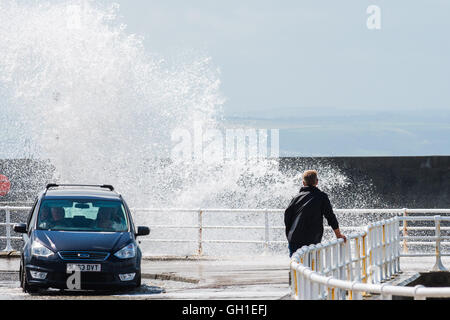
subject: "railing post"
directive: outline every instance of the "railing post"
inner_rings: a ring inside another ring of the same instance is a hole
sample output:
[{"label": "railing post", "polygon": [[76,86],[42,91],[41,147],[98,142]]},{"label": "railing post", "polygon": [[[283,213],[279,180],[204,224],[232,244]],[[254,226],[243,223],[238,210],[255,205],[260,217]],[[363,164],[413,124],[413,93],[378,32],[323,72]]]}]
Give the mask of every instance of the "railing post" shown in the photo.
[{"label": "railing post", "polygon": [[379,235],[378,229],[378,225],[377,222],[374,226],[372,236],[373,241],[371,246],[373,251],[373,265],[372,263],[374,278],[373,276],[374,282],[372,283],[378,283],[379,281],[379,239],[378,235]]},{"label": "railing post", "polygon": [[305,270],[303,268],[303,271],[299,272],[298,278],[299,294],[299,299],[302,300],[306,300],[306,293],[307,287],[306,289],[307,284],[307,280],[304,273]]},{"label": "railing post", "polygon": [[395,217],[395,232],[394,236],[395,244],[395,273],[399,273],[401,272],[400,263],[400,253],[399,234],[399,217]]},{"label": "railing post", "polygon": [[[354,277],[353,276],[353,264],[352,259],[353,259],[351,251],[351,240],[349,239],[343,244],[344,246],[345,257],[346,273],[346,280],[349,281],[353,281]],[[350,301],[353,297],[353,293],[351,289],[348,293],[348,298]]]},{"label": "railing post", "polygon": [[[332,261],[333,259],[332,268],[332,277],[334,278],[338,278],[339,280],[339,257],[338,244],[332,246]],[[333,299],[334,301],[336,297],[336,293],[337,289],[333,288],[333,292],[332,290],[333,295]]]},{"label": "railing post", "polygon": [[406,237],[408,236],[407,225],[407,208],[404,208],[403,211],[403,218],[404,216],[403,223],[403,252],[406,253],[408,252],[407,241]]},{"label": "railing post", "polygon": [[269,210],[265,209],[265,235],[264,250],[264,254],[268,254],[269,250],[269,242],[270,238],[269,227],[269,218],[268,211]]},{"label": "railing post", "polygon": [[332,273],[332,264],[331,257],[332,257],[331,253],[331,249],[328,245],[325,249],[325,270],[327,275],[330,276]]},{"label": "railing post", "polygon": [[378,223],[378,225],[376,229],[377,239],[377,267],[376,269],[378,273],[377,280],[378,278],[377,282],[380,283],[383,279],[383,249],[382,236],[382,232],[381,223]]},{"label": "railing post", "polygon": [[[319,284],[315,282],[310,280],[311,291],[310,292],[310,299],[313,300],[319,300],[320,293],[319,288]],[[311,277],[311,274],[310,275]]]},{"label": "railing post", "polygon": [[372,269],[373,261],[372,242],[371,237],[372,239],[372,227],[370,223],[367,229],[367,249],[366,253],[367,259],[366,269],[367,279],[367,283],[373,283],[373,267]]},{"label": "railing post", "polygon": [[320,243],[316,245],[317,250],[316,253],[316,260],[317,262],[316,267],[316,271],[320,273],[321,274],[323,274],[323,248],[322,250],[323,245]]},{"label": "railing post", "polygon": [[394,247],[395,245],[394,240],[395,220],[393,219],[389,219],[389,222],[387,230],[388,248],[388,272],[387,276],[391,278],[393,277],[395,273],[394,266]]},{"label": "railing post", "polygon": [[316,271],[317,269],[316,252],[317,252],[315,246],[316,245],[312,245],[313,249],[309,251],[310,257],[310,264],[308,266],[310,267],[312,271]]},{"label": "railing post", "polygon": [[5,217],[6,237],[6,246],[4,250],[2,250],[6,252],[10,252],[14,251],[14,250],[11,245],[11,230],[10,213],[10,209],[6,207],[5,212],[6,216]]},{"label": "railing post", "polygon": [[[317,263],[316,270],[319,274],[324,275],[324,258],[323,245],[320,243],[316,245],[317,249],[316,253],[316,257]],[[324,288],[323,285],[319,284],[318,287],[318,296],[319,300],[322,296],[325,296],[324,292]]]},{"label": "railing post", "polygon": [[291,271],[291,285],[292,295],[297,298],[298,298],[299,294],[298,284],[297,273],[297,269],[295,268],[294,267]]},{"label": "railing post", "polygon": [[202,241],[203,235],[203,211],[201,208],[198,212],[198,252],[197,252],[200,257],[203,253],[203,246],[202,248],[203,239]]},{"label": "railing post", "polygon": [[363,253],[362,262],[362,269],[363,283],[367,283],[368,282],[367,263],[368,249],[367,251],[366,245],[368,234],[369,232],[367,228],[366,231],[364,235],[362,237],[362,255]]},{"label": "railing post", "polygon": [[[372,255],[370,246],[371,242],[370,240],[371,234],[371,224],[369,224],[365,229],[364,233],[362,237],[362,245],[363,263],[363,267],[362,265],[363,271],[362,270],[363,278],[363,283],[372,283],[372,273],[371,275],[372,270],[371,266],[372,262]],[[372,296],[370,292],[363,292],[361,293],[363,297],[370,297]]]},{"label": "railing post", "polygon": [[378,235],[379,235],[378,225],[376,222],[372,230],[371,245],[371,249],[373,252],[373,263],[371,264],[372,268],[373,279],[373,283],[380,283],[379,278],[380,280],[379,273],[379,239]]},{"label": "railing post", "polygon": [[353,267],[351,247],[351,240],[349,239],[344,243],[345,253],[346,263],[345,261],[346,267],[346,280],[351,281],[353,281]]},{"label": "railing post", "polygon": [[306,269],[304,273],[303,274],[303,285],[304,283],[303,299],[301,300],[312,300],[311,297],[311,282],[309,278],[309,273],[310,269]]},{"label": "railing post", "polygon": [[367,253],[369,260],[369,262],[367,268],[367,283],[375,283],[376,281],[374,273],[375,273],[375,268],[376,262],[375,264],[376,253],[375,246],[376,242],[375,233],[375,225],[373,224],[369,224],[367,231],[368,238],[367,245]]},{"label": "railing post", "polygon": [[290,278],[289,276],[290,285],[291,297],[295,298],[293,299],[298,299],[298,294],[297,275],[297,268],[300,263],[299,256],[296,254],[292,256],[290,264]]},{"label": "railing post", "polygon": [[385,260],[386,264],[385,271],[385,278],[387,279],[391,278],[392,274],[391,269],[392,262],[391,247],[392,244],[391,233],[392,220],[388,219],[386,222],[385,231],[385,249],[386,247],[385,254],[386,252]]},{"label": "railing post", "polygon": [[361,282],[362,278],[361,265],[361,254],[360,239],[362,238],[359,234],[358,237],[355,238],[355,257],[356,261],[355,270],[356,280],[360,282]]},{"label": "railing post", "polygon": [[436,236],[435,245],[435,250],[436,260],[435,264],[432,269],[434,271],[447,271],[443,264],[442,265],[441,256],[441,247],[440,245],[441,239],[440,224],[441,218],[439,215],[435,215],[437,216],[434,216],[435,224],[435,238]]},{"label": "railing post", "polygon": [[[339,279],[345,280],[345,271],[346,253],[343,241],[338,241],[339,253]],[[342,289],[339,289],[338,292],[339,300],[345,300],[346,291]]]},{"label": "railing post", "polygon": [[329,276],[327,280],[326,288],[327,292],[327,300],[334,300],[334,288],[332,288],[329,284],[329,283],[332,278],[332,276]]},{"label": "railing post", "polygon": [[387,256],[388,258],[387,249],[387,245],[386,241],[387,235],[387,225],[386,221],[387,220],[383,221],[381,227],[382,231],[381,238],[381,246],[382,244],[381,255],[382,258],[381,263],[382,275],[381,280],[385,280],[387,277]]},{"label": "railing post", "polygon": [[300,299],[303,297],[302,281],[302,273],[298,271],[298,267],[296,267],[295,270],[295,275],[296,287],[295,285],[296,293],[296,299]]}]

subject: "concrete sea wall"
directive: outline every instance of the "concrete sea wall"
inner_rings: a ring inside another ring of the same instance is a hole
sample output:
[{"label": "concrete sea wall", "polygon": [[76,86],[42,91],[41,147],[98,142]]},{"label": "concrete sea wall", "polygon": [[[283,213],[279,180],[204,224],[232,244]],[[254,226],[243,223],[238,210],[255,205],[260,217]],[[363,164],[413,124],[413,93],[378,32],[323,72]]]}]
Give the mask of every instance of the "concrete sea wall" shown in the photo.
[{"label": "concrete sea wall", "polygon": [[[450,156],[425,156],[421,157],[330,157],[308,158],[280,158],[280,170],[285,171],[310,169],[318,168],[320,173],[320,167],[331,166],[338,169],[347,176],[350,183],[337,197],[341,197],[340,207],[345,207],[348,202],[344,199],[351,199],[357,196],[367,195],[364,207],[427,208],[450,208]],[[31,201],[48,182],[52,182],[54,168],[49,162],[26,159],[16,159],[12,160],[0,160],[0,173],[5,175],[11,180],[11,192],[4,197],[0,197],[0,202],[7,201]]]}]

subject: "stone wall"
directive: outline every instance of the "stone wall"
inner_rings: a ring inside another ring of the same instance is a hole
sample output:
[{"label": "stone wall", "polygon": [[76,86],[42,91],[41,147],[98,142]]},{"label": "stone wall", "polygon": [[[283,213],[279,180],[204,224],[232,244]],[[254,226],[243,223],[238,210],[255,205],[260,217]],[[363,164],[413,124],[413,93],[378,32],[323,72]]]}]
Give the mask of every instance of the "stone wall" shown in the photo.
[{"label": "stone wall", "polygon": [[361,192],[361,180],[366,184],[371,184],[371,193],[378,198],[378,204],[371,206],[398,208],[408,207],[413,208],[450,208],[450,156],[424,156],[422,157],[340,157],[318,158],[282,158],[280,166],[283,170],[293,170],[307,167],[314,169],[317,163],[328,164],[340,169],[354,184],[354,188],[346,188],[349,197]]}]

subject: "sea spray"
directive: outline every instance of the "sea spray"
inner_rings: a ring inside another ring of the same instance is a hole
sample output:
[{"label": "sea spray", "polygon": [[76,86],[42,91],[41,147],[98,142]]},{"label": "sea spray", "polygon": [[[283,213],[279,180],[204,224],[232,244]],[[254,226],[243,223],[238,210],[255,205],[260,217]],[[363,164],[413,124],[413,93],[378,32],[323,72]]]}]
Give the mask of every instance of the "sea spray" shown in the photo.
[{"label": "sea spray", "polygon": [[[174,131],[180,128],[192,131],[195,123],[205,129],[226,130],[223,111],[225,99],[220,90],[220,73],[212,58],[193,49],[181,52],[175,57],[165,57],[144,47],[142,37],[128,32],[118,15],[118,4],[104,5],[89,1],[73,1],[50,2],[0,1],[0,118],[2,125],[2,157],[24,157],[49,161],[56,169],[53,180],[66,183],[106,183],[115,185],[132,207],[225,208],[284,208],[300,187],[301,172],[309,167],[300,166],[289,171],[279,171],[278,159],[238,160],[215,163],[175,162],[170,157],[174,142],[171,138]],[[338,207],[341,194],[351,182],[339,169],[327,164],[316,163],[315,168],[319,171],[321,188],[330,193],[330,197]],[[175,216],[171,220],[195,225],[196,218]],[[159,214],[138,217],[141,223],[154,223]],[[355,196],[351,206],[361,206],[366,199]]]}]

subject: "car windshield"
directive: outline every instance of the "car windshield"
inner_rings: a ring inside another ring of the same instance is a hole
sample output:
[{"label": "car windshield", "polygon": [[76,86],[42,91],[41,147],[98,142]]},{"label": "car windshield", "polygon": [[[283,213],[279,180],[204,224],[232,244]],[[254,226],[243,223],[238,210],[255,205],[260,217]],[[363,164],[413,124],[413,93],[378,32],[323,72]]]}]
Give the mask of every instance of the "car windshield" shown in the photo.
[{"label": "car windshield", "polygon": [[43,201],[40,207],[38,218],[38,224],[37,228],[43,230],[72,231],[116,232],[126,232],[128,229],[128,223],[123,204],[119,201],[93,200],[67,200],[63,199],[53,200],[48,199]]}]

